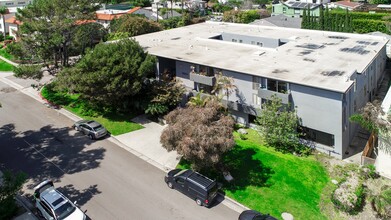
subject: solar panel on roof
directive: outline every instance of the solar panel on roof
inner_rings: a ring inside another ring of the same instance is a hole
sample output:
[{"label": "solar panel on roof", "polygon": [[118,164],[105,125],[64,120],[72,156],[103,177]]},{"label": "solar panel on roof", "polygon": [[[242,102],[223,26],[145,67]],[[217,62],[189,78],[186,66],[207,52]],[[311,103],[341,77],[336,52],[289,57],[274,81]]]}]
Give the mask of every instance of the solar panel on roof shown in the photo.
[{"label": "solar panel on roof", "polygon": [[296,7],[301,4],[300,2],[296,2],[292,4],[292,7]]}]

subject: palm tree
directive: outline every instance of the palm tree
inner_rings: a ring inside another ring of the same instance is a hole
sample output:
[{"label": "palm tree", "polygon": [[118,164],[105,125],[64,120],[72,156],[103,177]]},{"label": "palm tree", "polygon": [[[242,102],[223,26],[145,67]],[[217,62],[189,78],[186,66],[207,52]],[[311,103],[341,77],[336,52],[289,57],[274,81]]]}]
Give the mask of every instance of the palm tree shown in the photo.
[{"label": "palm tree", "polygon": [[[226,108],[228,108],[229,95],[238,88],[236,86],[234,83],[234,79],[233,78],[228,76],[224,76],[221,71],[218,74],[215,86],[212,92],[213,93],[217,94],[216,95],[222,91],[223,93],[224,91],[227,98],[226,103]],[[221,95],[223,95],[222,93]]]},{"label": "palm tree", "polygon": [[0,9],[0,13],[2,18],[3,24],[2,23],[3,27],[4,32],[3,30],[4,41],[6,37],[6,33],[5,20],[5,16],[3,15],[8,14],[8,8],[4,6],[1,6]]}]

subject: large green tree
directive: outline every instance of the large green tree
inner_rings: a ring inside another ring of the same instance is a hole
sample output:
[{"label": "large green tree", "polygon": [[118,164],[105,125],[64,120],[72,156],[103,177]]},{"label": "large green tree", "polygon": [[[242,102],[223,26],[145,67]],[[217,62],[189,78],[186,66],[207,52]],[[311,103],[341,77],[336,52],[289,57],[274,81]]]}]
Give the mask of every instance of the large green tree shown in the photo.
[{"label": "large green tree", "polygon": [[134,15],[128,14],[130,15],[125,15],[120,17],[120,18],[113,20],[110,24],[110,29],[112,33],[111,33],[109,37],[110,41],[115,39],[114,35],[118,37],[118,33],[122,33],[120,35],[124,37],[131,37],[144,34],[155,32],[162,30],[162,29],[159,24],[159,23],[152,21],[142,16]]},{"label": "large green tree", "polygon": [[92,50],[87,51],[80,61],[74,67],[65,69],[58,75],[57,84],[59,88],[80,93],[82,99],[86,99],[91,104],[97,107],[102,107],[120,110],[127,110],[130,106],[131,99],[141,90],[144,79],[154,73],[156,58],[146,53],[143,49],[136,41],[127,39],[111,43],[100,43]]},{"label": "large green tree", "polygon": [[18,208],[16,204],[15,197],[18,192],[22,187],[26,179],[26,174],[25,174],[21,172],[14,174],[10,171],[5,171],[0,185],[0,219],[12,219],[12,218],[16,212],[17,212]]},{"label": "large green tree", "polygon": [[24,47],[28,47],[27,51],[31,53],[25,55],[38,58],[48,66],[51,64],[57,65],[60,60],[63,67],[68,65],[70,45],[74,37],[75,30],[78,26],[80,21],[90,20],[95,18],[95,12],[99,7],[99,0],[74,0],[70,1],[58,0],[35,0],[25,8],[17,11],[16,18],[22,22],[19,32]]},{"label": "large green tree", "polygon": [[220,162],[222,155],[229,150],[232,149],[235,144],[233,134],[233,130],[234,120],[229,116],[225,115],[220,102],[216,99],[212,99],[203,106],[190,106],[186,108],[179,108],[169,113],[165,118],[167,120],[168,126],[163,130],[160,141],[163,147],[169,151],[175,150],[187,160],[191,162],[194,169],[199,169],[207,167],[216,167]]},{"label": "large green tree", "polygon": [[300,153],[302,145],[300,143],[300,134],[298,131],[299,123],[299,119],[295,111],[291,109],[289,105],[286,105],[282,103],[281,99],[274,95],[273,95],[270,100],[262,105],[262,109],[259,116],[257,118],[256,122],[258,125],[257,129],[268,145],[285,152],[296,152]]},{"label": "large green tree", "polygon": [[98,43],[105,40],[107,34],[107,30],[101,24],[93,22],[88,22],[86,23],[82,23],[75,28],[72,41],[72,54],[75,55],[84,54],[87,48],[92,48]]}]

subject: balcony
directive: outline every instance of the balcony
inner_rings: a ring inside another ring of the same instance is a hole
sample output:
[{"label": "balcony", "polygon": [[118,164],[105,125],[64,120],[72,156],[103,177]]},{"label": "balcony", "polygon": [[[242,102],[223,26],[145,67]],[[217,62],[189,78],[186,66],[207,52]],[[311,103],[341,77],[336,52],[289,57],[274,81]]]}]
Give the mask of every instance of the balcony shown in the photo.
[{"label": "balcony", "polygon": [[252,106],[242,103],[235,102],[231,101],[228,101],[228,106],[227,104],[227,100],[223,99],[221,101],[223,105],[228,107],[228,109],[253,115],[258,115],[260,111],[260,109],[258,109]]},{"label": "balcony", "polygon": [[216,77],[214,76],[209,76],[201,75],[197,73],[192,73],[191,71],[190,76],[190,80],[198,83],[210,86],[214,86],[216,81]]},{"label": "balcony", "polygon": [[279,98],[280,98],[283,104],[287,104],[289,103],[290,93],[281,93],[264,89],[260,88],[258,90],[258,96],[261,98],[269,100],[271,99],[271,96],[275,95]]}]

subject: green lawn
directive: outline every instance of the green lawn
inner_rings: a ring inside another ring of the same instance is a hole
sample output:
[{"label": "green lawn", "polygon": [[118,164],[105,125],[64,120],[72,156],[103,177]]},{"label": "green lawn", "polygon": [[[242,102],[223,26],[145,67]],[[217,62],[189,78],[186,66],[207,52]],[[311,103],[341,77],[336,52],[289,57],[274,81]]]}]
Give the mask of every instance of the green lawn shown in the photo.
[{"label": "green lawn", "polygon": [[13,65],[9,64],[6,62],[2,60],[0,60],[0,71],[13,71]]},{"label": "green lawn", "polygon": [[130,120],[136,116],[132,114],[110,114],[90,116],[94,114],[87,114],[85,104],[82,100],[79,99],[79,95],[75,94],[71,95],[63,93],[55,93],[44,87],[41,93],[43,97],[52,102],[63,107],[68,110],[83,118],[84,119],[95,120],[102,124],[112,135],[118,135],[141,129],[144,127],[140,125]]},{"label": "green lawn", "polygon": [[3,48],[1,49],[0,50],[0,56],[1,56],[12,61],[13,59],[14,61],[14,58],[11,54],[7,53],[5,49]]},{"label": "green lawn", "polygon": [[[329,179],[327,171],[314,157],[299,157],[289,154],[284,154],[273,149],[263,146],[257,133],[253,130],[250,130],[246,140],[240,140],[238,133],[234,133],[237,145],[224,158],[224,164],[228,166],[231,174],[236,179],[230,184],[224,182],[223,191],[230,197],[250,208],[264,213],[268,213],[280,219],[282,212],[288,212],[292,214],[294,218],[299,220],[327,219],[321,212],[318,205],[322,191]],[[185,161],[180,167],[185,168],[189,166]]]}]

